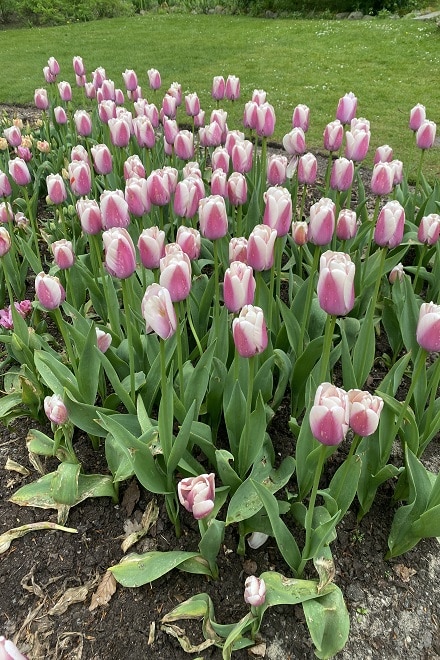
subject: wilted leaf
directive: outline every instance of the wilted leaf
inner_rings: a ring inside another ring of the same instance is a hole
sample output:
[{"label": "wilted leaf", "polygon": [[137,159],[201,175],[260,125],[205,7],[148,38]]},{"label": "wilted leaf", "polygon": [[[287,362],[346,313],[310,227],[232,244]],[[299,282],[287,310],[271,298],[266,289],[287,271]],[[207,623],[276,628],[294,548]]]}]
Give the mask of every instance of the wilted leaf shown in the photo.
[{"label": "wilted leaf", "polygon": [[17,528],[13,528],[0,535],[0,554],[8,550],[12,541],[23,536],[32,531],[47,530],[57,530],[72,533],[77,533],[77,529],[63,527],[54,523],[42,521],[44,522],[39,522],[22,526]]},{"label": "wilted leaf", "polygon": [[84,602],[90,590],[94,588],[99,578],[97,575],[96,577],[82,585],[77,587],[69,588],[64,592],[52,608],[48,611],[48,615],[57,616],[66,612],[69,606],[79,602]]},{"label": "wilted leaf", "polygon": [[184,651],[188,653],[196,653],[205,650],[214,644],[215,644],[215,640],[209,639],[197,645],[192,645],[185,633],[185,630],[174,625],[162,625],[161,629],[168,634],[176,638],[179,642]]},{"label": "wilted leaf", "polygon": [[110,601],[112,596],[116,590],[116,581],[113,575],[110,571],[106,571],[91,599],[91,603],[89,607],[89,611],[93,611],[95,609],[100,606],[105,605]]},{"label": "wilted leaf", "polygon": [[394,571],[399,578],[404,582],[410,582],[410,578],[416,574],[417,572],[416,570],[408,567],[402,564],[398,564],[393,567]]},{"label": "wilted leaf", "polygon": [[125,538],[121,545],[122,551],[125,553],[130,547],[136,543],[147,534],[151,526],[157,521],[159,513],[159,509],[154,499],[148,505],[142,517],[140,525],[140,529],[134,531]]},{"label": "wilted leaf", "polygon": [[335,576],[335,567],[333,559],[327,559],[323,557],[320,557],[314,560],[314,565],[318,573],[319,577],[319,583],[317,589],[318,594],[330,583],[332,582]]},{"label": "wilted leaf", "polygon": [[264,658],[266,653],[266,643],[262,642],[264,643],[261,643],[257,644],[249,649],[248,648],[248,653],[253,656],[258,657]]},{"label": "wilted leaf", "polygon": [[22,475],[27,476],[31,473],[30,472],[27,468],[12,460],[8,458],[5,465],[5,470],[14,471]]}]

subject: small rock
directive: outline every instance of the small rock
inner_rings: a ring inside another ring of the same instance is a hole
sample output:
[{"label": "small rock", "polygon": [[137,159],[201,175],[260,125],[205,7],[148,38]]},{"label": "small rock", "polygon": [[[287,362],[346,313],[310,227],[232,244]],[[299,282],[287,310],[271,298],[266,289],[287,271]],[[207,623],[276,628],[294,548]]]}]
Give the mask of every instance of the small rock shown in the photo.
[{"label": "small rock", "polygon": [[357,603],[361,602],[364,598],[364,593],[362,589],[357,585],[355,584],[351,584],[346,588],[346,592],[347,598],[355,603]]},{"label": "small rock", "polygon": [[348,17],[348,20],[362,20],[364,16],[364,15],[362,12],[358,11],[353,11],[355,12],[351,12]]},{"label": "small rock", "polygon": [[343,20],[348,18],[350,14],[350,12],[340,12],[335,15],[335,19],[338,20]]}]

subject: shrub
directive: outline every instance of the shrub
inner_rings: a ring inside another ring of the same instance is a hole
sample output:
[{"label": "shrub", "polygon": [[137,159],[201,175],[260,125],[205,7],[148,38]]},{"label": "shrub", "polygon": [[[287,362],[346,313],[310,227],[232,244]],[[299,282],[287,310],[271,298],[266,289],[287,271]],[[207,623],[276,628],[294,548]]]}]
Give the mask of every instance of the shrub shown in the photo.
[{"label": "shrub", "polygon": [[133,5],[131,0],[74,0],[70,2],[67,0],[42,0],[35,2],[35,0],[20,0],[16,4],[16,11],[19,20],[32,25],[49,25],[60,24],[73,21],[89,21],[101,18],[108,18],[133,14]]}]

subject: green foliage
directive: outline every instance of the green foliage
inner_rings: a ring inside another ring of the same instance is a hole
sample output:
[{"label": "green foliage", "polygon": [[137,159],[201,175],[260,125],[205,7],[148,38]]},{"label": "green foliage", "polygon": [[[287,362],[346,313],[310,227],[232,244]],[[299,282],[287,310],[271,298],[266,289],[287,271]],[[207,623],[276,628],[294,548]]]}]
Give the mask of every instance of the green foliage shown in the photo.
[{"label": "green foliage", "polygon": [[75,0],[71,3],[67,0],[47,0],[34,2],[34,0],[19,0],[15,5],[15,10],[18,20],[28,25],[53,25],[81,21],[90,21],[103,18],[111,18],[131,15],[134,9],[131,0]]}]

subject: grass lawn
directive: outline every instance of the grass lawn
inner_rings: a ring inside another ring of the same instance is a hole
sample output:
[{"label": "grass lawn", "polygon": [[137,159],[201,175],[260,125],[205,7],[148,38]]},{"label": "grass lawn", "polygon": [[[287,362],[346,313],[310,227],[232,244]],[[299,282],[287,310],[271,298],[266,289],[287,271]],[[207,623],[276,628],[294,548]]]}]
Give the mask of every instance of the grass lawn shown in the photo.
[{"label": "grass lawn", "polygon": [[[118,19],[48,28],[37,28],[3,31],[1,37],[0,66],[4,74],[0,80],[0,103],[32,103],[34,89],[45,85],[42,70],[49,56],[55,56],[61,65],[59,80],[68,80],[73,84],[72,56],[81,54],[89,73],[101,65],[118,86],[123,86],[121,72],[128,68],[134,69],[148,99],[160,105],[163,91],[174,81],[180,82],[185,93],[196,91],[207,114],[215,105],[210,95],[212,76],[233,74],[241,78],[241,99],[233,105],[229,102],[222,106],[229,111],[229,128],[240,128],[244,103],[249,100],[254,88],[265,89],[277,115],[275,139],[280,140],[291,128],[292,110],[297,103],[306,103],[311,109],[311,127],[307,137],[308,149],[321,148],[324,125],[333,120],[338,99],[348,91],[353,91],[358,98],[358,115],[371,121],[370,163],[376,146],[387,143],[394,148],[395,157],[415,165],[418,158],[408,126],[409,109],[419,102],[426,106],[428,118],[440,123],[440,99],[438,89],[438,73],[440,61],[440,32],[434,23],[408,19],[359,21],[266,20],[236,16],[148,14],[127,19]],[[440,154],[437,146],[425,155],[424,173],[431,178],[440,175]],[[159,69],[164,86],[155,98],[148,89],[146,70],[152,67]],[[181,110],[179,120],[185,120]]]}]

